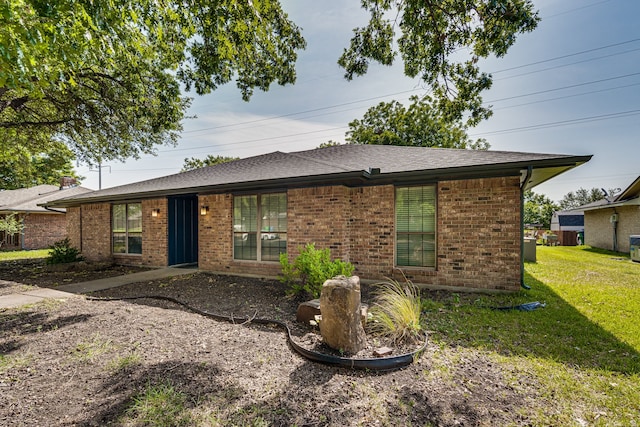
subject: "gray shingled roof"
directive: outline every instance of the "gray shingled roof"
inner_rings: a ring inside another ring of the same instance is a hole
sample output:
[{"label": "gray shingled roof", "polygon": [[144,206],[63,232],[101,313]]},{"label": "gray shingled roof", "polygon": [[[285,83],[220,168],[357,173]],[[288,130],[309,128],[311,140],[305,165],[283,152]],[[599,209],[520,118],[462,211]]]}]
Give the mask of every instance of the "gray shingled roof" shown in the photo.
[{"label": "gray shingled roof", "polygon": [[6,190],[0,191],[0,212],[27,212],[54,213],[40,205],[62,198],[65,198],[91,192],[91,190],[83,187],[74,187],[61,189],[55,185],[50,185],[44,184],[28,188],[12,190]]},{"label": "gray shingled roof", "polygon": [[[56,201],[52,206],[69,206],[83,202],[115,200],[150,197],[163,195],[261,188],[323,182],[328,183],[359,179],[383,180],[418,174],[428,179],[441,179],[463,173],[489,176],[497,171],[518,171],[530,166],[535,170],[547,169],[547,175],[541,174],[536,178],[531,177],[532,183],[537,179],[534,185],[589,160],[592,156],[575,156],[552,154],[468,150],[376,145],[341,145],[289,153],[275,152],[158,178],[102,190],[66,199]],[[375,177],[369,174],[372,169],[379,169],[379,174],[374,170]]]}]

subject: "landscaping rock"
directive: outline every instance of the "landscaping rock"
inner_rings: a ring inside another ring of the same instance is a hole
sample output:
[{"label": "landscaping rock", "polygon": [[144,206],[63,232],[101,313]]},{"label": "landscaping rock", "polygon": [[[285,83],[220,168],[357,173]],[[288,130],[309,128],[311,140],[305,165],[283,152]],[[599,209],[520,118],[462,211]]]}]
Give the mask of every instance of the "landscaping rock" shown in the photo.
[{"label": "landscaping rock", "polygon": [[389,347],[382,347],[374,350],[373,355],[376,357],[385,357],[390,355],[393,353],[393,349]]},{"label": "landscaping rock", "polygon": [[308,301],[299,304],[296,314],[296,321],[308,324],[311,320],[315,320],[315,316],[319,315],[321,314],[320,305],[320,299],[316,299]]},{"label": "landscaping rock", "polygon": [[323,285],[320,300],[320,309],[322,313],[322,320],[320,324],[320,331],[324,342],[330,347],[348,354],[354,354],[361,350],[366,344],[366,338],[362,322],[361,299],[359,276],[348,277],[340,276],[326,281]]}]

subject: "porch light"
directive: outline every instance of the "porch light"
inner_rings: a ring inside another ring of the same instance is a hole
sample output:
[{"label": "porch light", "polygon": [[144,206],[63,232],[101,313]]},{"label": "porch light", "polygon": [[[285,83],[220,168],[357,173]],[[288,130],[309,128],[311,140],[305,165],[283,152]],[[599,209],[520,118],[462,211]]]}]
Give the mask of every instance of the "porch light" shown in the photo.
[{"label": "porch light", "polygon": [[151,215],[153,217],[158,217],[160,212],[160,209],[158,208],[154,208],[153,210],[152,208]]},{"label": "porch light", "polygon": [[203,205],[202,205],[200,209],[200,215],[204,216],[205,214],[206,216],[209,210],[209,206]]}]

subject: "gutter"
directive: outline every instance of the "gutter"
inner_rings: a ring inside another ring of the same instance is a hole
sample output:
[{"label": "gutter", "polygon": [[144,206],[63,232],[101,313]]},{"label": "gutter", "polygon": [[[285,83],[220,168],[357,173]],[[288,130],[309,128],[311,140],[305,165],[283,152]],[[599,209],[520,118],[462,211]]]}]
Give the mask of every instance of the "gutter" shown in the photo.
[{"label": "gutter", "polygon": [[257,191],[275,188],[292,187],[301,187],[338,184],[350,186],[363,185],[379,185],[385,183],[391,184],[421,182],[492,177],[497,177],[520,174],[524,168],[541,168],[564,167],[571,168],[579,165],[589,160],[592,156],[574,156],[567,158],[534,160],[505,163],[474,165],[386,173],[376,168],[320,175],[288,177],[254,181],[180,187],[177,183],[174,187],[145,191],[136,191],[135,185],[126,193],[114,193],[107,190],[101,190],[107,194],[90,197],[71,197],[50,202],[46,206],[57,207],[68,207],[88,203],[109,202],[146,199],[162,197],[173,195],[198,194],[213,194],[225,192],[246,190]]},{"label": "gutter", "polygon": [[520,238],[521,260],[520,267],[521,265],[521,287],[527,290],[531,290],[531,287],[525,284],[524,279],[525,275],[524,266],[525,259],[524,254],[524,194],[526,186],[532,174],[532,166],[528,166],[524,179],[520,186]]},{"label": "gutter", "polygon": [[57,213],[66,214],[66,211],[57,210],[44,205],[41,205],[45,210]]}]

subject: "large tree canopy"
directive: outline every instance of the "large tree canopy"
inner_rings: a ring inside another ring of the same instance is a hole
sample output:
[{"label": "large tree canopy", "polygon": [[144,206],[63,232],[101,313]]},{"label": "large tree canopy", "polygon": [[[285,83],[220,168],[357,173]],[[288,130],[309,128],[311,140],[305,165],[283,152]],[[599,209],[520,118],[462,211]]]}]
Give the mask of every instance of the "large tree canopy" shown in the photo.
[{"label": "large tree canopy", "polygon": [[207,155],[205,159],[201,159],[194,157],[189,158],[185,158],[182,170],[182,172],[219,164],[234,161],[240,159],[237,157],[219,156]]},{"label": "large tree canopy", "polygon": [[383,102],[369,109],[361,120],[355,120],[349,123],[349,130],[346,138],[348,143],[363,144],[392,145],[404,145],[428,147],[486,149],[490,146],[484,139],[473,141],[468,137],[467,128],[460,120],[452,120],[444,115],[441,111],[433,108],[428,97],[420,99],[412,96],[411,103],[407,108],[398,101]]},{"label": "large tree canopy", "polygon": [[399,52],[404,64],[405,74],[411,77],[420,77],[432,92],[437,108],[453,118],[462,118],[465,112],[469,113],[468,124],[473,125],[490,116],[490,109],[482,105],[481,92],[492,85],[491,75],[480,71],[477,60],[491,56],[502,57],[513,44],[518,33],[532,31],[540,20],[530,0],[362,0],[362,5],[370,14],[369,23],[364,27],[355,29],[350,45],[340,58],[339,63],[345,70],[345,77],[349,79],[366,73],[371,61],[390,66]]},{"label": "large tree canopy", "polygon": [[551,220],[554,212],[558,210],[558,206],[544,194],[539,194],[527,189],[524,194],[524,217],[523,219],[525,224],[541,224],[543,228],[548,229],[550,228]]},{"label": "large tree canopy", "polygon": [[189,101],[181,95],[180,84],[203,95],[234,79],[246,100],[255,88],[267,90],[271,83],[287,84],[295,81],[296,51],[305,47],[299,28],[290,21],[277,0],[244,1],[224,0],[213,2],[206,0],[169,1],[139,0],[88,1],[62,0],[45,2],[37,0],[13,0],[0,3],[0,146],[19,144],[35,152],[49,137],[64,141],[80,160],[96,163],[111,159],[124,159],[153,151],[154,145],[176,142]]},{"label": "large tree canopy", "polygon": [[[97,164],[112,159],[122,160],[154,151],[156,144],[176,143],[189,101],[181,92],[181,88],[205,94],[234,79],[244,99],[249,99],[255,88],[267,90],[272,83],[286,84],[294,82],[297,51],[306,47],[300,30],[283,11],[279,0],[240,1],[236,0],[122,0],[100,1],[78,0],[8,0],[0,3],[0,148],[17,144],[33,153],[41,153],[50,139],[64,142],[81,161]],[[489,116],[490,110],[482,105],[480,93],[491,86],[491,77],[478,68],[478,58],[504,55],[518,34],[534,29],[539,19],[530,0],[362,0],[362,7],[370,13],[370,20],[365,27],[355,29],[351,43],[339,60],[347,79],[366,73],[371,60],[390,65],[398,52],[403,59],[406,75],[421,77],[432,94],[434,105],[451,123],[464,118],[472,125]]]},{"label": "large tree canopy", "polygon": [[[603,190],[599,188],[593,188],[589,190],[581,187],[574,192],[572,191],[564,195],[559,204],[559,209],[566,210],[576,208],[605,198],[605,194]],[[620,189],[611,189],[606,194],[611,196],[620,191]]]},{"label": "large tree canopy", "polygon": [[64,176],[72,177],[79,181],[82,177],[77,176],[73,168],[73,163],[69,160],[73,158],[73,153],[61,142],[51,142],[44,153],[33,154],[23,147],[16,145],[11,145],[0,151],[0,189],[8,190],[13,189],[26,188],[42,184],[51,184],[56,185],[60,183],[60,178]]}]

